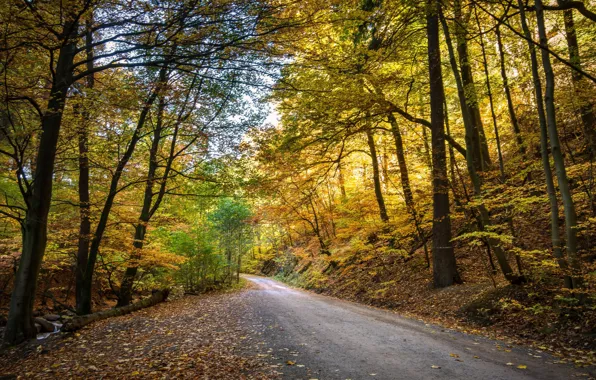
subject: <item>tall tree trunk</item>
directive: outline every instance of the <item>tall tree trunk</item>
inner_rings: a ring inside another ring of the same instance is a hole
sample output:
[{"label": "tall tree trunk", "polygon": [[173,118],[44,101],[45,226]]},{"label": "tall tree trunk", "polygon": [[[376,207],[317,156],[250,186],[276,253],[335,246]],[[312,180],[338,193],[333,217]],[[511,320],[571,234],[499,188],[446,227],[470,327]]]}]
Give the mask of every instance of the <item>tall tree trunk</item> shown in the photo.
[{"label": "tall tree trunk", "polygon": [[478,28],[481,50],[483,61],[483,66],[488,97],[495,136],[498,156],[499,166],[502,181],[505,182],[505,177],[504,164],[502,152],[496,113],[495,111],[494,102],[488,66],[488,63],[483,35],[484,33],[482,29],[476,8],[474,10]]},{"label": "tall tree trunk", "polygon": [[581,280],[578,276],[581,269],[579,260],[577,256],[577,243],[576,228],[577,224],[575,208],[572,197],[566,172],[566,169],[558,135],[556,122],[555,99],[555,80],[548,50],[548,43],[544,19],[544,13],[542,0],[536,0],[536,14],[541,48],[541,55],[546,81],[546,87],[544,99],[545,103],[547,126],[550,139],[551,152],[553,157],[557,179],[563,203],[565,219],[566,243],[566,249],[571,268],[575,271],[575,275],[572,279],[574,288],[581,286]]},{"label": "tall tree trunk", "polygon": [[376,199],[379,207],[380,217],[383,222],[388,222],[389,220],[383,196],[380,178],[379,166],[377,153],[375,145],[373,132],[371,128],[366,129],[367,140],[371,156],[372,165],[373,171],[373,177],[375,193]]},{"label": "tall tree trunk", "polygon": [[92,289],[94,269],[102,239],[108,223],[108,219],[116,196],[118,193],[118,189],[120,178],[134,151],[138,142],[140,141],[145,124],[153,104],[161,90],[166,79],[167,73],[167,68],[163,67],[158,75],[158,83],[143,106],[133,135],[126,150],[120,159],[111,180],[109,191],[105,202],[90,245],[88,261],[83,283],[80,291],[82,297],[80,307],[77,311],[80,314],[87,314],[91,313],[91,307]]},{"label": "tall tree trunk", "polygon": [[421,227],[419,217],[416,208],[410,183],[408,170],[404,152],[403,141],[400,129],[396,119],[392,113],[388,113],[388,119],[391,126],[391,130],[395,141],[396,151],[400,173],[400,177],[406,205],[408,211],[412,217],[415,227],[423,246],[427,263],[430,267],[430,258],[426,241],[425,233]]},{"label": "tall tree trunk", "polygon": [[[562,245],[559,230],[559,208],[548,153],[548,137],[547,124],[544,106],[544,100],[542,86],[538,69],[538,63],[535,45],[531,42],[532,36],[525,15],[525,11],[522,7],[520,10],[520,19],[523,31],[528,42],[528,46],[530,53],[532,72],[540,129],[541,155],[551,212],[551,240],[553,248],[553,255],[556,259],[560,267],[563,271],[567,270],[568,264],[563,255],[562,250]],[[565,275],[565,286],[571,289],[572,285],[571,278]],[[523,4],[522,0],[518,0],[518,4]]]},{"label": "tall tree trunk", "polygon": [[461,71],[461,76],[464,88],[465,103],[471,116],[471,137],[474,150],[475,167],[477,171],[484,171],[490,167],[491,161],[486,138],[479,109],[478,95],[475,86],[473,74],[470,64],[467,40],[467,31],[466,27],[467,23],[462,12],[461,0],[454,0],[455,22],[455,33],[457,41],[457,48]]},{"label": "tall tree trunk", "polygon": [[[586,85],[582,75],[577,70],[572,70],[572,80],[577,100],[579,103],[579,111],[581,115],[584,136],[587,144],[590,151],[591,157],[596,158],[596,118],[593,101],[586,97],[583,91]],[[579,69],[582,68],[578,42],[573,13],[573,9],[566,9],[564,12],[564,23],[569,55],[571,64]],[[569,0],[558,0],[559,5],[563,5],[569,2]]]},{"label": "tall tree trunk", "polygon": [[[79,206],[80,220],[77,255],[77,264],[75,273],[76,279],[75,295],[77,312],[84,312],[85,297],[83,293],[85,272],[88,264],[89,246],[91,233],[90,210],[89,177],[88,138],[90,119],[89,112],[84,110],[82,114],[82,124],[78,134],[79,156],[79,179],[78,184]],[[86,22],[86,48],[87,70],[92,72],[93,66],[93,34],[91,30],[92,26],[92,18]],[[91,92],[94,87],[94,75],[90,74],[86,79],[85,88]]]},{"label": "tall tree trunk", "polygon": [[461,282],[457,269],[454,251],[451,241],[452,236],[450,215],[449,188],[447,174],[443,106],[445,97],[443,83],[441,61],[439,31],[439,16],[440,4],[439,0],[427,0],[427,26],[429,74],[430,88],[432,158],[433,168],[432,172],[433,178],[433,282],[435,287],[445,287]]},{"label": "tall tree trunk", "polygon": [[505,54],[500,31],[500,25],[497,25],[495,32],[496,34],[500,60],[500,69],[504,90],[506,97],[510,119],[512,127],[520,153],[525,157],[526,150],[516,114],[512,98],[506,69],[505,58]]},{"label": "tall tree trunk", "polygon": [[162,132],[164,127],[163,120],[163,115],[166,105],[163,97],[159,97],[157,116],[157,120],[149,153],[149,162],[144,194],[143,203],[138,222],[135,228],[133,247],[133,251],[131,257],[132,260],[128,264],[127,268],[121,281],[120,291],[118,297],[118,307],[129,305],[132,300],[134,280],[138,271],[138,262],[141,258],[141,254],[143,247],[148,224],[151,217],[151,212],[154,194],[153,190],[158,166],[158,153],[162,138]]},{"label": "tall tree trunk", "polygon": [[[501,181],[504,185],[506,181],[506,176],[504,166],[503,154],[502,153],[500,136],[498,126],[497,118],[495,110],[491,83],[490,82],[490,76],[488,66],[488,62],[482,28],[476,7],[474,9],[475,15],[480,36],[480,42],[483,61],[483,65],[487,89],[487,93],[489,100],[491,114],[495,136],[497,149]],[[515,245],[515,236],[516,236],[513,219],[511,215],[507,215],[507,223]],[[522,264],[520,254],[514,253],[519,274],[522,275]],[[509,208],[506,213],[510,213]]]},{"label": "tall tree trunk", "polygon": [[[523,279],[514,274],[512,269],[509,264],[505,253],[496,239],[491,238],[487,238],[488,243],[490,244],[505,278],[512,283],[519,283]],[[450,63],[454,74],[457,87],[460,94],[464,93],[464,85],[458,71],[453,47],[447,23],[441,12],[440,20],[442,24],[449,53]],[[472,149],[466,149],[466,161],[469,174],[474,190],[474,195],[481,201],[482,193],[482,183],[476,169],[478,160],[474,160],[474,153]],[[464,98],[460,97],[460,105],[466,131],[466,143],[474,144],[471,140],[474,133],[471,129],[473,128],[472,116],[470,112],[466,111],[466,104]],[[488,211],[482,202],[479,203],[478,210],[478,224],[480,231],[485,231],[487,227],[491,225]]]},{"label": "tall tree trunk", "polygon": [[4,334],[4,342],[8,344],[15,344],[37,335],[33,320],[33,309],[36,291],[38,276],[42,263],[47,241],[47,223],[51,202],[54,166],[57,146],[67,94],[72,82],[72,68],[76,50],[76,42],[75,37],[78,27],[77,23],[66,23],[63,32],[66,40],[60,49],[54,72],[52,85],[47,109],[42,117],[41,124],[42,131],[35,163],[34,179],[30,195],[27,200],[28,207],[22,229],[23,235],[23,241],[22,252],[11,298],[8,319]]}]

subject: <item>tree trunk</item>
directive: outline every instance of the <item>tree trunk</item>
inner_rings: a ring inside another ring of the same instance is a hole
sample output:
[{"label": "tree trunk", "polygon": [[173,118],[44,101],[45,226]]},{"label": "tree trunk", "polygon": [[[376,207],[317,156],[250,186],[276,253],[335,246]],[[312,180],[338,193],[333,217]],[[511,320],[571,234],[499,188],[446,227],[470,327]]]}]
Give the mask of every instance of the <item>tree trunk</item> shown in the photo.
[{"label": "tree trunk", "polygon": [[510,90],[508,78],[506,71],[505,56],[499,25],[498,24],[495,30],[500,59],[500,70],[507,102],[510,119],[512,127],[520,153],[525,157],[526,150],[516,114]]},{"label": "tree trunk", "polygon": [[375,193],[376,199],[379,207],[380,217],[383,222],[388,222],[389,220],[383,196],[380,178],[378,158],[376,149],[374,139],[373,131],[369,128],[366,129],[367,140],[371,156],[372,165],[373,171],[373,177]]},{"label": "tree trunk", "polygon": [[163,120],[163,115],[166,105],[163,97],[159,97],[159,102],[157,114],[157,120],[149,153],[149,163],[142,207],[138,222],[136,226],[133,245],[132,264],[129,263],[122,280],[118,297],[118,306],[125,306],[131,303],[134,282],[138,269],[138,260],[140,260],[148,224],[150,220],[154,193],[153,188],[156,178],[156,174],[158,166],[158,153],[162,138],[162,132],[164,127]]},{"label": "tree trunk", "polygon": [[135,227],[135,231],[133,247],[133,254],[130,256],[134,263],[129,262],[122,279],[118,296],[118,300],[117,307],[128,306],[132,300],[134,282],[138,269],[138,261],[141,257],[141,251],[143,247],[146,230],[146,222],[140,221]]},{"label": "tree trunk", "polygon": [[[532,72],[540,129],[541,155],[551,212],[551,240],[553,248],[553,255],[556,259],[560,267],[563,271],[567,270],[568,264],[563,255],[559,230],[559,208],[548,153],[548,138],[547,123],[544,108],[544,101],[541,81],[539,76],[537,56],[535,46],[531,41],[532,36],[525,17],[525,11],[522,7],[520,11],[520,18],[523,31],[525,36],[528,41],[528,46],[530,53]],[[565,286],[571,289],[572,285],[570,276],[565,276]]]},{"label": "tree trunk", "polygon": [[[572,80],[577,99],[579,103],[579,112],[581,116],[583,128],[583,133],[592,158],[596,158],[596,116],[594,110],[594,104],[583,92],[586,85],[582,75],[577,70],[572,70]],[[573,66],[581,69],[582,67],[576,30],[573,13],[573,9],[566,9],[564,12],[564,23],[570,61]],[[558,0],[559,5],[567,4],[570,0]]]},{"label": "tree trunk", "polygon": [[160,91],[166,78],[167,68],[165,67],[160,70],[158,83],[156,87],[152,92],[142,109],[133,135],[125,152],[119,161],[111,181],[109,191],[91,242],[88,261],[83,283],[80,291],[82,297],[80,307],[77,311],[80,314],[87,314],[91,313],[91,302],[94,268],[101,242],[107,226],[108,220],[115,198],[118,193],[119,182],[123,172],[135,149],[142,136],[142,131],[152,106]]},{"label": "tree trunk", "polygon": [[60,49],[54,73],[47,110],[42,116],[41,125],[42,132],[39,141],[39,146],[35,163],[35,171],[32,190],[27,203],[28,207],[23,228],[23,241],[22,252],[11,298],[8,319],[4,334],[4,342],[8,344],[16,344],[28,338],[36,337],[36,331],[33,320],[33,310],[38,276],[45,251],[47,240],[47,221],[51,202],[54,168],[57,144],[61,126],[62,117],[68,91],[72,82],[72,68],[74,57],[76,53],[76,42],[74,38],[78,25],[74,23],[66,23],[63,32],[67,39]]},{"label": "tree trunk", "polygon": [[487,88],[487,95],[489,99],[489,103],[495,136],[497,151],[498,155],[499,167],[501,175],[501,179],[504,184],[505,180],[505,176],[503,156],[502,154],[500,138],[496,114],[495,110],[488,66],[488,62],[486,52],[483,34],[484,33],[482,29],[476,8],[474,8],[477,23],[478,27],[481,50],[483,61],[483,66],[485,77],[486,84]]},{"label": "tree trunk", "polygon": [[429,72],[430,90],[431,120],[432,127],[431,132],[433,171],[432,169],[433,181],[433,281],[435,287],[445,287],[461,282],[457,269],[454,251],[451,241],[451,231],[450,208],[447,173],[444,127],[444,113],[443,106],[445,97],[442,76],[439,33],[439,18],[440,2],[436,0],[427,0],[427,27]]},{"label": "tree trunk", "polygon": [[165,290],[156,291],[149,297],[133,304],[128,306],[115,308],[114,309],[104,310],[97,313],[76,317],[66,322],[63,327],[62,331],[70,332],[75,331],[91,323],[105,319],[117,316],[125,315],[141,309],[155,305],[166,300],[170,290],[165,289]]},{"label": "tree trunk", "polygon": [[[511,267],[509,264],[505,253],[496,239],[488,238],[487,239],[496,257],[505,278],[512,283],[518,283],[522,281],[521,277],[515,276]],[[450,62],[454,75],[459,94],[464,94],[464,85],[457,68],[453,46],[450,37],[448,26],[445,19],[441,13],[440,19],[442,24],[449,53]],[[469,174],[474,190],[474,195],[481,201],[482,191],[481,192],[482,185],[481,180],[477,172],[476,168],[478,160],[473,157],[474,151],[468,148],[466,151],[466,161]],[[474,132],[472,131],[473,125],[471,112],[466,111],[465,97],[460,96],[460,105],[466,131],[466,143],[473,144],[472,139]],[[481,202],[478,208],[478,216],[477,218],[479,230],[484,231],[491,224],[489,214],[484,204]]]},{"label": "tree trunk", "polygon": [[342,200],[346,200],[347,195],[345,187],[345,181],[341,161],[339,161],[337,165],[338,177],[342,199]]},{"label": "tree trunk", "polygon": [[462,14],[461,0],[454,0],[455,22],[455,33],[457,41],[457,48],[461,71],[461,76],[464,88],[464,92],[465,104],[469,111],[470,115],[472,147],[474,148],[474,164],[477,171],[484,171],[490,167],[491,161],[486,138],[479,109],[479,103],[472,70],[470,65],[467,38],[466,23]]},{"label": "tree trunk", "polygon": [[398,162],[400,172],[400,176],[406,207],[412,217],[415,227],[423,246],[427,263],[430,267],[430,258],[424,232],[420,225],[420,221],[417,212],[410,183],[408,170],[404,152],[403,142],[401,132],[397,123],[397,121],[392,113],[388,113],[388,117],[395,143]]},{"label": "tree trunk", "polygon": [[[79,157],[79,179],[78,184],[79,206],[80,220],[77,255],[75,298],[76,298],[76,309],[78,313],[84,313],[85,305],[85,295],[83,294],[85,273],[88,264],[89,246],[91,233],[90,210],[89,178],[88,135],[90,120],[89,112],[84,110],[82,114],[82,124],[78,133]],[[92,34],[91,30],[92,22],[90,19],[86,25],[87,29],[86,34],[86,48],[87,70],[91,71],[93,68],[93,61]],[[92,91],[94,87],[94,75],[92,74],[86,78],[85,88]]]},{"label": "tree trunk", "polygon": [[544,19],[543,5],[542,0],[536,0],[536,12],[537,22],[540,40],[542,61],[546,80],[546,87],[544,99],[545,102],[547,126],[550,139],[550,145],[555,167],[559,189],[562,198],[565,218],[566,244],[568,258],[571,268],[575,271],[575,275],[572,279],[574,288],[581,286],[581,279],[577,276],[581,270],[579,260],[577,256],[577,243],[576,228],[577,222],[575,208],[572,198],[561,148],[559,140],[556,122],[556,117],[554,93],[555,89],[555,80],[548,50],[548,43]]}]

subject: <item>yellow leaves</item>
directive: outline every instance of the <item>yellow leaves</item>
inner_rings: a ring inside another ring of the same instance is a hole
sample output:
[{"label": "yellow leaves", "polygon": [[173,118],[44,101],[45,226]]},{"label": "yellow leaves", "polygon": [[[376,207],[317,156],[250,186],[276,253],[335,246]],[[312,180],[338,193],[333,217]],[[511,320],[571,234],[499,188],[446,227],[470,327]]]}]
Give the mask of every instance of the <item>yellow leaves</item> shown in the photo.
[{"label": "yellow leaves", "polygon": [[[520,364],[516,366],[516,368],[521,369],[527,369],[527,365],[521,364]],[[515,364],[511,362],[506,363],[507,366],[515,366]]]}]

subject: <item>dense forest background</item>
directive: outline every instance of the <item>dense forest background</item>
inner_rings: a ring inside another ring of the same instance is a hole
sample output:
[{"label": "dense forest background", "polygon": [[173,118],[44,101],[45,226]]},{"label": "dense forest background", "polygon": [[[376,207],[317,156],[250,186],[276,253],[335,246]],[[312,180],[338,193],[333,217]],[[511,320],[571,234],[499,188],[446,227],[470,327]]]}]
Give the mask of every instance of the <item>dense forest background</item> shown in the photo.
[{"label": "dense forest background", "polygon": [[35,334],[32,316],[48,309],[71,309],[82,315],[115,305],[123,306],[156,288],[183,287],[186,292],[203,292],[237,281],[241,271],[274,275],[293,284],[454,324],[466,321],[468,329],[488,329],[584,350],[594,349],[596,259],[596,211],[594,162],[596,155],[596,3],[592,1],[457,0],[267,1],[93,1],[45,2],[8,0],[2,3],[0,142],[0,315],[6,315],[4,340],[12,344]]}]

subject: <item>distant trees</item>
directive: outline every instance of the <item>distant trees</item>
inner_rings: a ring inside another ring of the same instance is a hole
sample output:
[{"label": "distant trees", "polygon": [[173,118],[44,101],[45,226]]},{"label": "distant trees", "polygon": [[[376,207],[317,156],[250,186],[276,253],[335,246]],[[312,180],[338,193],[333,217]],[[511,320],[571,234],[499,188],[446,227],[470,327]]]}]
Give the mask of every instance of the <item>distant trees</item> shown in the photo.
[{"label": "distant trees", "polygon": [[218,204],[216,209],[208,215],[208,220],[212,223],[213,227],[218,233],[219,239],[218,243],[225,255],[226,259],[226,265],[225,276],[221,281],[232,281],[235,272],[237,282],[239,279],[242,258],[251,246],[250,243],[252,237],[250,225],[247,220],[251,215],[251,211],[247,204],[243,202],[231,199],[224,198]]}]

